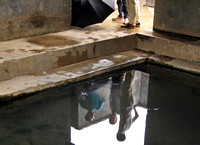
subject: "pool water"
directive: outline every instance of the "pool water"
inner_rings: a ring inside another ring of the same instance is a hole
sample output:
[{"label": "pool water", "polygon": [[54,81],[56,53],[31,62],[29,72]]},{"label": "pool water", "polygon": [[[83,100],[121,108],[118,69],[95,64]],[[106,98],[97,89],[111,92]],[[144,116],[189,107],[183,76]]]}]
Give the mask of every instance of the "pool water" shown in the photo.
[{"label": "pool water", "polygon": [[[132,125],[129,130],[126,131],[126,140],[123,142],[117,142],[116,135],[119,129],[120,114],[118,117],[118,122],[112,126],[107,119],[99,123],[83,129],[79,130],[72,129],[72,142],[76,144],[104,144],[104,143],[108,144],[141,145],[170,145],[174,144],[179,145],[196,145],[200,144],[200,99],[200,80],[198,76],[166,68],[153,65],[141,65],[134,68],[149,74],[147,82],[143,81],[139,86],[135,86],[138,91],[139,88],[142,92],[147,91],[143,95],[148,98],[148,102],[145,107],[140,105],[136,107],[138,111],[139,116],[135,122],[134,121]],[[141,87],[147,87],[144,84],[148,85],[148,90]],[[145,76],[147,81],[147,76],[143,75],[143,80]],[[132,111],[132,116],[134,116],[134,111]],[[144,95],[146,93],[148,93],[148,95]]]},{"label": "pool water", "polygon": [[[141,64],[139,65],[109,73],[82,81],[65,85],[22,97],[22,99],[13,101],[0,106],[0,145],[64,145],[68,144],[85,145],[111,144],[136,145],[200,145],[200,78],[198,75],[153,64]],[[112,114],[116,114],[116,124],[111,118]],[[117,139],[117,134],[121,135],[125,134],[126,138],[121,137]]]}]

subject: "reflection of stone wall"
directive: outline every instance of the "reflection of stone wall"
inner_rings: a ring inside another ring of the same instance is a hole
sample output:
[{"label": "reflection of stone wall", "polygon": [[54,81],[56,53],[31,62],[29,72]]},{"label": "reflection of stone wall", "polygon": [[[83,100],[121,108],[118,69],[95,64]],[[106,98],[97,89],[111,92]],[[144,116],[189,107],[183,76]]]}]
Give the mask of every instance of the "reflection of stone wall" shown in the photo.
[{"label": "reflection of stone wall", "polygon": [[20,0],[14,1],[8,0],[4,0],[0,2],[0,40],[4,40],[33,35],[35,35],[52,32],[64,30],[68,29],[71,24],[71,0],[47,0],[49,1],[43,0]]},{"label": "reflection of stone wall", "polygon": [[175,33],[180,34],[197,37],[200,37],[200,29],[199,25],[200,21],[200,9],[199,4],[200,6],[200,1],[198,0],[157,0],[155,6],[154,26],[154,29],[159,30]]},{"label": "reflection of stone wall", "polygon": [[199,121],[199,116],[195,114],[200,113],[199,105],[200,101],[199,96],[200,91],[199,86],[199,81],[198,77],[193,75],[164,68],[159,68],[159,66],[151,66],[147,69],[150,71],[149,93],[148,96],[148,105],[149,109],[146,121],[145,144],[149,145],[162,144],[168,145],[173,144],[183,145],[196,144],[200,144],[199,135],[199,130],[200,126]]},{"label": "reflection of stone wall", "polygon": [[0,112],[0,144],[3,145],[65,145],[70,142],[71,134],[70,136],[71,114],[71,108],[70,97],[66,94],[57,90],[52,90],[52,91],[31,96],[27,98],[14,103],[3,108],[1,105]]},{"label": "reflection of stone wall", "polygon": [[[74,104],[72,105],[77,105],[76,108],[77,106],[76,110],[73,110],[73,111],[77,113],[76,115],[78,116],[71,116],[74,117],[72,121],[72,126],[77,129],[84,129],[82,128],[87,127],[103,120],[108,118],[111,114],[111,110],[109,104],[108,99],[107,99],[105,104],[100,111],[96,112],[95,113],[95,118],[93,122],[89,122],[85,120],[85,116],[88,111],[80,106],[80,104]],[[73,108],[75,109],[75,107]]]},{"label": "reflection of stone wall", "polygon": [[[109,79],[109,81],[104,84],[105,83],[90,82],[91,84],[95,84],[95,85],[97,88],[93,90],[90,90],[91,85],[88,85],[90,86],[85,88],[82,86],[80,86],[76,88],[73,89],[77,91],[75,92],[79,92],[76,90],[82,90],[82,92],[87,92],[87,94],[92,93],[90,92],[95,92],[101,97],[105,100],[105,103],[102,108],[98,111],[94,113],[95,118],[92,122],[88,122],[85,118],[85,116],[87,113],[89,111],[82,107],[78,101],[78,97],[80,97],[79,95],[72,98],[72,126],[77,129],[81,129],[85,127],[87,127],[101,121],[106,119],[110,116],[112,112],[111,112],[109,99],[111,91],[111,82]],[[92,104],[88,104],[89,107]],[[87,84],[83,85],[86,86],[86,85]],[[81,88],[83,89],[80,89]],[[91,91],[88,91],[89,90]]]}]

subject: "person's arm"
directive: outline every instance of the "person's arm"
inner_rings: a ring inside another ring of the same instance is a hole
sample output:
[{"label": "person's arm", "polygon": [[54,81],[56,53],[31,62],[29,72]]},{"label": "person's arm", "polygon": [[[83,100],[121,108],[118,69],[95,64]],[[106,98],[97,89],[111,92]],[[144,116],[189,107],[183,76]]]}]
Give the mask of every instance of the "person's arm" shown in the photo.
[{"label": "person's arm", "polygon": [[101,109],[105,103],[105,101],[103,99],[100,101],[99,108],[97,111]]},{"label": "person's arm", "polygon": [[135,115],[132,119],[132,123],[139,117],[138,113],[135,107],[136,106],[133,107],[135,114]]}]

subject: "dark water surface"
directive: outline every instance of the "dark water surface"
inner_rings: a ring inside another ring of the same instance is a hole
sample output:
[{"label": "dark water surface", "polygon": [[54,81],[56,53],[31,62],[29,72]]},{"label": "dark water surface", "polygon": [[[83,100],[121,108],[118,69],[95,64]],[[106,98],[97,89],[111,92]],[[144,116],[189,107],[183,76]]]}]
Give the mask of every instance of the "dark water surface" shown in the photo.
[{"label": "dark water surface", "polygon": [[[122,71],[114,72],[87,80],[37,93],[16,101],[10,102],[6,105],[0,105],[0,145],[65,145],[71,142],[77,145],[119,144],[128,145],[200,145],[200,77],[196,75],[178,71],[154,65],[139,65]],[[114,124],[108,123],[114,111],[117,117],[117,122]],[[125,134],[126,138],[123,142],[117,140],[117,134]]]}]

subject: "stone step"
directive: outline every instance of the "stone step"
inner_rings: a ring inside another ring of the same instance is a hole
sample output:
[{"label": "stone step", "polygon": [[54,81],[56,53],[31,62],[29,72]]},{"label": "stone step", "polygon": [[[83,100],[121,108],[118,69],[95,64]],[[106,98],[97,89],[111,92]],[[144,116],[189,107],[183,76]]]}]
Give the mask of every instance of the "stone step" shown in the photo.
[{"label": "stone step", "polygon": [[[127,35],[123,37],[117,37],[118,35],[117,33],[115,34],[116,38],[110,37],[106,37],[102,39],[97,39],[96,36],[91,36],[87,34],[83,35],[79,30],[79,32],[67,31],[69,32],[56,34],[51,34],[35,37],[24,39],[19,39],[0,43],[0,81],[7,80],[16,77],[26,75],[33,74],[45,71],[52,69],[61,67],[75,63],[89,59],[112,54],[116,53],[130,49],[136,48],[135,35]],[[65,34],[65,36],[62,36],[63,33]],[[80,36],[81,38],[76,37]]]},{"label": "stone step", "polygon": [[6,101],[15,97],[19,95],[36,92],[37,91],[39,91],[50,88],[55,87],[72,82],[78,81],[82,80],[108,72],[116,70],[121,68],[130,66],[138,63],[142,63],[146,61],[146,58],[150,55],[148,54],[143,52],[132,50],[123,52],[119,53],[115,53],[114,55],[105,56],[92,59],[69,65],[64,66],[59,68],[53,69],[30,75],[19,76],[8,80],[2,81],[0,83],[0,101]]},{"label": "stone step", "polygon": [[[113,54],[133,49],[138,49],[150,52],[156,53],[156,54],[189,61],[200,62],[200,44],[198,40],[188,39],[176,38],[177,40],[172,39],[175,37],[167,37],[164,35],[160,36],[153,35],[148,33],[144,34],[135,33],[127,35],[116,33],[114,38],[114,36],[97,39],[98,35],[89,36],[89,38],[86,33],[84,36],[82,32],[76,32],[71,30],[70,32],[66,32],[55,34],[51,34],[35,37],[24,39],[19,39],[0,43],[0,81],[7,80],[15,77],[37,73],[61,67],[82,61],[90,59]],[[79,39],[72,36],[80,36]]]}]

